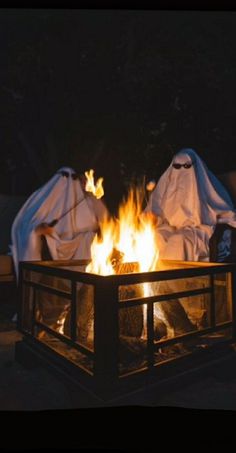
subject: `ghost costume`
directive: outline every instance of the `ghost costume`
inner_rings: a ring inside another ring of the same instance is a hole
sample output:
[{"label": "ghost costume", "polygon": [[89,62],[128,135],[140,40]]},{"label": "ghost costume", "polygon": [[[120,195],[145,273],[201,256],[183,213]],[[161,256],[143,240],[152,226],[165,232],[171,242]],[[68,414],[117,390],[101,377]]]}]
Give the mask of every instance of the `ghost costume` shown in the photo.
[{"label": "ghost costume", "polygon": [[175,155],[170,165],[159,180],[152,194],[146,207],[145,212],[152,212],[158,216],[157,238],[160,254],[160,258],[165,259],[187,260],[192,261],[209,261],[209,240],[213,233],[217,223],[227,223],[236,228],[236,215],[233,204],[227,191],[218,179],[209,171],[204,163],[199,157],[193,149],[184,149]]},{"label": "ghost costume", "polygon": [[47,243],[51,256],[53,260],[90,259],[90,247],[95,234],[98,228],[98,223],[107,213],[106,207],[101,200],[97,200],[93,195],[84,192],[74,170],[68,167],[63,167],[44,185],[32,194],[20,210],[17,215],[13,223],[11,233],[12,243],[11,247],[15,269],[18,278],[18,265],[19,261],[42,260],[42,244],[41,237],[35,230],[38,225],[42,223],[49,223],[56,219],[58,220],[53,229],[53,233],[46,236]]}]

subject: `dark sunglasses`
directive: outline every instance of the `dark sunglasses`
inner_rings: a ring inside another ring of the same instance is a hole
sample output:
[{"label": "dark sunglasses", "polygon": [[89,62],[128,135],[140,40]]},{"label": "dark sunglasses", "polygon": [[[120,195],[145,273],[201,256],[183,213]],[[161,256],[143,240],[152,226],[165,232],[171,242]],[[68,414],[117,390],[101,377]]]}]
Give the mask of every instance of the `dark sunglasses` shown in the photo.
[{"label": "dark sunglasses", "polygon": [[71,176],[69,172],[65,171],[60,171],[59,174],[68,178],[70,175],[71,177],[73,180],[79,179],[79,175],[76,173],[71,174]]},{"label": "dark sunglasses", "polygon": [[192,167],[193,163],[184,163],[186,164],[173,163],[172,166],[176,169],[180,169],[182,167],[186,169],[188,169]]}]

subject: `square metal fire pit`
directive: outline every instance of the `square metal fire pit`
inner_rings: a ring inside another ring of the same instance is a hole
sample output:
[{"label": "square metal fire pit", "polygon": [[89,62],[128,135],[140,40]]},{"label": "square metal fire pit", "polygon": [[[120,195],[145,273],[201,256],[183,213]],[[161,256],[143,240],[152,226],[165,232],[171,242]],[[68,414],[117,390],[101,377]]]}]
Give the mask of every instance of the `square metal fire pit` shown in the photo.
[{"label": "square metal fire pit", "polygon": [[85,272],[86,261],[36,261],[20,263],[20,292],[18,316],[18,328],[23,334],[23,341],[16,343],[16,359],[26,364],[37,358],[79,384],[91,390],[105,399],[134,389],[141,386],[152,385],[160,380],[188,369],[212,356],[213,352],[222,350],[235,341],[236,331],[235,301],[236,264],[226,264],[171,261],[159,261],[159,269],[154,272],[101,276]]}]

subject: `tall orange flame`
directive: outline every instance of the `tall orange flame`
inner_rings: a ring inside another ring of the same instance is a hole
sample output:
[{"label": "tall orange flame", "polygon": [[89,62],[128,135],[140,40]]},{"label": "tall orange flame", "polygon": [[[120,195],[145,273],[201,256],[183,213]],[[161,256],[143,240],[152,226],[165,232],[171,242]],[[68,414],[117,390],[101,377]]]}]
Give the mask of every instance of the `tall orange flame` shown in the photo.
[{"label": "tall orange flame", "polygon": [[97,273],[103,275],[109,275],[115,273],[112,263],[112,252],[117,249],[120,253],[120,259],[122,263],[135,262],[139,264],[139,271],[143,272],[155,270],[159,254],[156,242],[155,231],[155,225],[151,216],[146,216],[142,217],[142,207],[143,195],[140,188],[131,188],[127,198],[121,203],[118,213],[118,219],[111,218],[104,220],[100,227],[101,237],[96,236],[91,247],[91,255],[92,259],[90,264],[86,268],[87,272]]}]

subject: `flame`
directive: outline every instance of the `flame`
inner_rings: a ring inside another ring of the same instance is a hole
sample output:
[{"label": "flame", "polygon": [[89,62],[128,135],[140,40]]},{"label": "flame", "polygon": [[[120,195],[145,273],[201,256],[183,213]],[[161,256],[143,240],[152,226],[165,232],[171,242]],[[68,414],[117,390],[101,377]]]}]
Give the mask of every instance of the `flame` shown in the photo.
[{"label": "flame", "polygon": [[92,260],[90,264],[86,268],[86,272],[90,272],[102,275],[110,275],[115,273],[112,264],[110,257],[112,253],[113,249],[115,229],[113,219],[109,220],[105,218],[101,226],[102,238],[96,235],[91,246],[91,254]]},{"label": "flame", "polygon": [[148,182],[146,186],[146,190],[150,192],[153,191],[156,186],[156,181],[152,180]]},{"label": "flame", "polygon": [[120,262],[125,263],[133,262],[138,263],[139,272],[146,272],[155,270],[159,254],[156,242],[155,225],[151,216],[142,216],[142,209],[143,193],[139,187],[130,189],[127,199],[123,200],[118,211],[118,219],[108,218],[103,221],[100,226],[100,237],[96,235],[91,247],[91,263],[87,266],[86,271],[103,275],[110,275],[115,273],[113,260],[114,250],[119,252],[119,258]]},{"label": "flame", "polygon": [[103,178],[100,177],[97,181],[95,186],[94,181],[94,170],[92,169],[88,170],[90,171],[85,171],[85,175],[87,180],[86,183],[85,190],[88,192],[92,192],[98,200],[100,198],[104,195],[104,190],[102,184],[103,182]]}]

